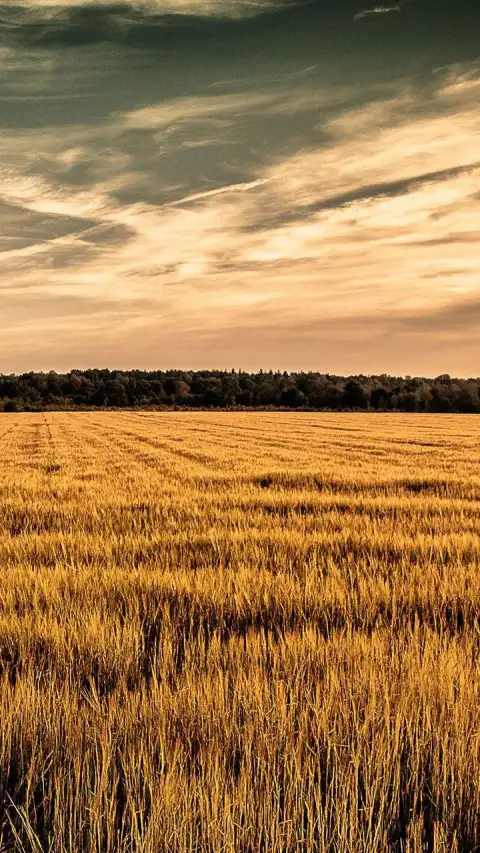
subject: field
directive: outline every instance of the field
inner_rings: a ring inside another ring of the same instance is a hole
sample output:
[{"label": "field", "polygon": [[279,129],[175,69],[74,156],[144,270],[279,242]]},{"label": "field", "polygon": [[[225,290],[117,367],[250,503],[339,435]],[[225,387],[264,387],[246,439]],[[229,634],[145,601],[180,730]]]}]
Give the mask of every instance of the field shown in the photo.
[{"label": "field", "polygon": [[474,416],[272,413],[119,413],[0,415],[0,850],[66,853],[339,853],[472,853],[480,848],[480,515],[479,423]]}]

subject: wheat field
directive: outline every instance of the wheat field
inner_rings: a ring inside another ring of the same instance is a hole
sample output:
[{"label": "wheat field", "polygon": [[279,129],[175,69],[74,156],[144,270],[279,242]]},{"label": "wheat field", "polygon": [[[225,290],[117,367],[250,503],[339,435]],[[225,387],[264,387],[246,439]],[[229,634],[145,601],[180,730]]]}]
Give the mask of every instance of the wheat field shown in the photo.
[{"label": "wheat field", "polygon": [[62,413],[0,416],[0,850],[66,853],[384,853],[472,853],[480,848],[480,517],[479,427],[475,417],[378,414],[171,412]]}]

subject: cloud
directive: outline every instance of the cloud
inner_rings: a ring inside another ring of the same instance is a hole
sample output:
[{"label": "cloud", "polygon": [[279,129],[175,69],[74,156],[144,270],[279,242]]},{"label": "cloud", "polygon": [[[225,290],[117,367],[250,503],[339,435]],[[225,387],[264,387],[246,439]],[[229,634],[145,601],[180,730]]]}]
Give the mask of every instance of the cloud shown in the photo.
[{"label": "cloud", "polygon": [[214,16],[231,17],[259,14],[267,10],[276,9],[289,5],[285,0],[139,0],[135,3],[123,2],[119,3],[118,0],[88,0],[45,0],[17,0],[14,5],[30,11],[40,9],[46,10],[51,9],[58,13],[59,9],[66,11],[70,9],[76,11],[82,8],[86,12],[98,12],[99,8],[106,13],[126,14],[130,11],[140,10],[147,14],[170,15]]},{"label": "cloud", "polygon": [[246,230],[265,230],[266,227],[270,228],[296,222],[304,222],[319,212],[348,207],[355,203],[381,198],[402,196],[426,185],[433,185],[453,178],[458,175],[475,173],[480,167],[480,161],[463,166],[455,167],[385,182],[363,185],[352,190],[295,207],[291,212],[283,212],[272,218],[256,223]]},{"label": "cloud", "polygon": [[298,0],[137,0],[133,2],[119,2],[115,0],[38,0],[19,0],[2,7],[0,21],[0,37],[7,46],[25,46],[50,49],[83,47],[107,43],[159,51],[181,44],[189,44],[197,36],[204,38],[207,31],[212,36],[231,33],[239,21],[248,21],[271,13],[278,14],[298,4]]},{"label": "cloud", "polygon": [[387,14],[393,12],[400,12],[404,4],[403,3],[399,3],[392,6],[379,6],[362,10],[356,13],[354,17],[355,20],[360,20],[369,17],[379,15]]},{"label": "cloud", "polygon": [[466,300],[456,300],[451,304],[441,309],[428,312],[423,312],[394,320],[404,333],[410,334],[417,333],[428,334],[438,339],[451,339],[453,335],[460,339],[463,335],[467,335],[472,331],[478,333],[480,329],[480,294]]},{"label": "cloud", "polygon": [[[232,164],[212,162],[216,169],[193,185],[180,172],[174,185],[170,159],[177,157],[182,132],[194,122],[206,139],[210,121],[219,121],[243,142],[251,125],[269,121],[280,103],[277,92],[255,91],[181,98],[113,114],[98,126],[26,132],[0,142],[0,156],[4,171],[0,185],[0,216],[6,224],[15,210],[21,237],[22,221],[30,226],[31,243],[2,245],[1,264],[10,292],[8,326],[0,344],[0,356],[31,352],[36,333],[42,354],[80,364],[87,359],[116,361],[120,350],[125,361],[144,365],[183,359],[193,365],[205,360],[238,358],[249,349],[250,366],[316,367],[321,354],[338,360],[330,369],[351,369],[346,353],[354,343],[352,361],[362,353],[362,370],[379,358],[400,360],[407,335],[413,347],[403,372],[427,371],[428,363],[444,363],[439,341],[458,342],[455,372],[467,372],[468,352],[460,340],[462,324],[471,345],[476,313],[457,306],[474,306],[479,289],[480,265],[477,242],[480,178],[474,147],[480,129],[474,72],[450,68],[436,74],[430,84],[416,87],[409,81],[398,81],[394,95],[351,106],[346,91],[340,113],[341,88],[331,94],[334,111],[319,109],[325,93],[292,87],[284,101],[297,99],[316,116],[309,144],[294,153],[275,148],[264,161],[243,162],[244,178],[235,173]],[[165,193],[163,203],[145,200],[141,186],[149,183]],[[414,370],[413,361],[421,351],[422,334],[429,336],[429,356]],[[36,320],[38,303],[45,297],[49,315]],[[84,169],[82,182],[71,181],[71,170]],[[132,193],[128,203],[117,194],[122,187]],[[27,164],[42,174],[28,174]]]},{"label": "cloud", "polygon": [[243,193],[251,191],[268,183],[268,179],[260,179],[246,183],[241,183],[224,186],[208,191],[200,192],[185,196],[175,201],[169,203],[164,207],[175,207],[184,206],[190,204],[216,196],[225,195],[230,195],[233,193]]},{"label": "cloud", "polygon": [[273,104],[277,98],[274,94],[256,92],[196,97],[182,97],[154,105],[131,111],[119,117],[126,129],[146,129],[163,128],[200,120],[207,123],[217,116],[225,116],[232,122],[238,113],[248,113]]}]

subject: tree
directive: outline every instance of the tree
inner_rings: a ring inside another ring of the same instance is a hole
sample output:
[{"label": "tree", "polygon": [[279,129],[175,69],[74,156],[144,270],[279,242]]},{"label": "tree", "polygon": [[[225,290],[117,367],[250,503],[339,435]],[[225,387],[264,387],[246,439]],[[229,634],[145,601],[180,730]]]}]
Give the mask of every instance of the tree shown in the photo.
[{"label": "tree", "polygon": [[303,392],[295,387],[290,387],[282,392],[282,398],[281,396],[282,405],[288,406],[294,408],[302,407],[308,405],[308,400]]},{"label": "tree", "polygon": [[456,379],[444,374],[434,379],[418,377],[369,376],[359,375],[344,378],[336,375],[308,372],[292,373],[268,370],[250,374],[224,370],[186,371],[182,370],[156,371],[93,369],[83,371],[77,369],[65,374],[31,372],[18,375],[0,375],[0,410],[11,411],[29,409],[38,410],[91,406],[116,407],[162,405],[180,405],[218,407],[246,406],[250,407],[285,406],[292,409],[306,407],[318,409],[381,409],[428,412],[480,412],[479,378]]},{"label": "tree", "polygon": [[371,406],[375,409],[383,409],[387,408],[390,396],[388,392],[385,388],[381,387],[372,390],[370,397]]},{"label": "tree", "polygon": [[344,407],[354,409],[359,408],[364,409],[368,407],[368,401],[365,392],[359,383],[354,380],[349,380],[346,384],[342,398],[342,403]]},{"label": "tree", "polygon": [[165,393],[172,398],[172,402],[175,402],[189,396],[190,391],[190,387],[182,380],[174,378],[168,378],[164,385]]}]

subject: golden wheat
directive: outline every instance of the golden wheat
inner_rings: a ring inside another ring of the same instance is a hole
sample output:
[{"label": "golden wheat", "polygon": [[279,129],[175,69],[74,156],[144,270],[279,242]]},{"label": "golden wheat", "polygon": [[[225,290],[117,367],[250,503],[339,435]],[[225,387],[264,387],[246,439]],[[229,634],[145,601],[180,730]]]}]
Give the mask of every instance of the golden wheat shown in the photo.
[{"label": "golden wheat", "polygon": [[479,431],[475,417],[282,413],[121,413],[0,415],[0,799],[0,850],[64,853],[375,853],[472,852],[480,848],[480,608]]}]

